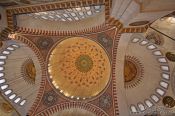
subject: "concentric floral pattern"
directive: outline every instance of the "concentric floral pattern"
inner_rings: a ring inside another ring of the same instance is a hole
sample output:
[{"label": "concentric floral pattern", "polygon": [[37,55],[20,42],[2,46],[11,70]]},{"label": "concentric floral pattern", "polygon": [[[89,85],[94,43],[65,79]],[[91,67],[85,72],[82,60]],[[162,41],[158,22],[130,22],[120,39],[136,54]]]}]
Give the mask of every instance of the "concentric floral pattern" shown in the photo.
[{"label": "concentric floral pattern", "polygon": [[164,44],[164,40],[163,37],[160,37],[162,36],[154,32],[150,32],[152,33],[148,33],[146,37],[146,39],[157,45],[163,45]]},{"label": "concentric floral pattern", "polygon": [[47,106],[51,106],[55,104],[58,99],[57,94],[52,90],[50,91],[45,93],[43,99],[43,104]]},{"label": "concentric floral pattern", "polygon": [[90,56],[86,55],[81,55],[76,59],[75,64],[77,68],[80,72],[87,72],[91,70],[93,66],[93,62]]},{"label": "concentric floral pattern", "polygon": [[141,80],[143,76],[144,68],[138,59],[132,56],[125,56],[124,71],[125,89],[126,88],[130,88],[134,87],[141,82]]},{"label": "concentric floral pattern", "polygon": [[102,107],[104,109],[109,109],[110,108],[112,103],[111,96],[109,94],[105,94],[101,96],[99,100],[99,104],[101,108]]},{"label": "concentric floral pattern", "polygon": [[112,47],[113,42],[112,38],[110,38],[107,34],[103,33],[99,33],[101,34],[98,34],[98,38],[97,38],[100,44],[102,44],[105,48],[109,48]]},{"label": "concentric floral pattern", "polygon": [[52,46],[54,42],[53,42],[52,38],[47,38],[41,37],[43,38],[39,38],[37,41],[37,44],[39,48],[43,49],[47,49],[51,47]]},{"label": "concentric floral pattern", "polygon": [[36,70],[36,69],[32,60],[33,59],[27,59],[23,64],[21,68],[22,78],[23,76],[24,80],[30,84],[35,84]]},{"label": "concentric floral pattern", "polygon": [[165,96],[162,101],[165,107],[170,108],[171,108],[175,107],[175,100],[170,96]]},{"label": "concentric floral pattern", "polygon": [[94,96],[95,96],[101,92],[106,86],[109,80],[110,76],[110,62],[106,53],[101,46],[96,43],[92,40],[79,37],[75,37],[73,38],[67,39],[58,44],[53,51],[50,58],[49,63],[49,68],[50,78],[52,78],[52,82],[56,88],[59,88],[61,93],[72,98],[88,98]]}]

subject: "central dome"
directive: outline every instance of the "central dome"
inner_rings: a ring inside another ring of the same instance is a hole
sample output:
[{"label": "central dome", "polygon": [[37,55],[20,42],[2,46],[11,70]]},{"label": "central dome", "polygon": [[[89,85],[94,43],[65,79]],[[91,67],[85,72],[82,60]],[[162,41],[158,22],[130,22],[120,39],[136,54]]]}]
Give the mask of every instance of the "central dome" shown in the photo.
[{"label": "central dome", "polygon": [[66,96],[73,98],[82,99],[84,99],[92,97],[98,95],[106,86],[109,80],[110,76],[110,71],[111,71],[109,58],[104,50],[100,45],[93,41],[92,40],[80,37],[74,37],[65,40],[59,43],[52,52],[49,59],[49,66],[48,68],[53,85],[62,93]]}]

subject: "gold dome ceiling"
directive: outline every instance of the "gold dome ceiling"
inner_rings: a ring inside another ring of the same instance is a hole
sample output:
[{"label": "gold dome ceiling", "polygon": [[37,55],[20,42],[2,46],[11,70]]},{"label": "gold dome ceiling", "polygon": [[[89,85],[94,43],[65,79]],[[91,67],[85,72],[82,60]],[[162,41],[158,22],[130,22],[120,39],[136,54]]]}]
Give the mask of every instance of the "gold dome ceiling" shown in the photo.
[{"label": "gold dome ceiling", "polygon": [[129,82],[133,80],[135,78],[136,78],[138,71],[137,73],[137,68],[135,64],[132,62],[128,60],[125,60],[124,67],[124,78],[125,82]]},{"label": "gold dome ceiling", "polygon": [[98,95],[106,86],[108,82],[109,81],[111,68],[110,67],[110,62],[106,53],[102,47],[95,42],[91,40],[85,38],[79,37],[74,37],[65,40],[59,43],[52,52],[49,59],[49,66],[48,70],[50,74],[50,78],[52,78],[52,82],[55,87],[60,90],[60,92],[69,97],[74,98],[80,99],[84,98],[89,98]]}]

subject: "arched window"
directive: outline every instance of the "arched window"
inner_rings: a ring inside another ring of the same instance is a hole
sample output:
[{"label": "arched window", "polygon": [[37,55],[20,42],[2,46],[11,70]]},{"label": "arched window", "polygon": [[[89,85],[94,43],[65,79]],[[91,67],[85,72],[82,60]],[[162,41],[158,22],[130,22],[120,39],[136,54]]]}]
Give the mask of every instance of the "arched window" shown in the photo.
[{"label": "arched window", "polygon": [[153,54],[157,56],[161,56],[163,54],[159,51],[161,50],[156,50],[158,51],[154,51]]},{"label": "arched window", "polygon": [[4,75],[4,73],[0,73],[0,77],[3,77]]},{"label": "arched window", "polygon": [[149,100],[145,100],[145,104],[149,107],[152,107],[153,105],[153,103]]},{"label": "arched window", "polygon": [[150,45],[146,47],[150,50],[152,50],[156,48],[156,46],[154,45]]},{"label": "arched window", "polygon": [[158,58],[158,61],[161,63],[166,63],[167,62],[165,58],[163,56],[162,58]]},{"label": "arched window", "polygon": [[11,94],[13,95],[9,96],[10,101],[11,100],[15,98],[16,96],[16,94]]},{"label": "arched window", "polygon": [[0,59],[7,59],[7,56],[0,55]]},{"label": "arched window", "polygon": [[0,66],[0,71],[3,71],[4,69],[5,68]]},{"label": "arched window", "polygon": [[8,90],[3,93],[6,95],[10,95],[8,94],[12,93],[12,90]]},{"label": "arched window", "polygon": [[130,108],[133,113],[136,113],[137,111],[136,107],[133,105],[131,105]]},{"label": "arched window", "polygon": [[163,65],[162,64],[161,69],[164,71],[169,71],[169,66]]},{"label": "arched window", "polygon": [[7,89],[8,87],[8,85],[2,85],[1,88],[3,90]]},{"label": "arched window", "polygon": [[12,47],[7,47],[7,50],[14,51],[12,50],[16,50]]},{"label": "arched window", "polygon": [[136,43],[141,39],[139,38],[135,38],[131,41],[134,43]]},{"label": "arched window", "polygon": [[23,106],[26,102],[26,100],[24,100],[20,102],[20,105]]},{"label": "arched window", "polygon": [[4,79],[0,79],[0,84],[5,83],[6,80]]},{"label": "arched window", "polygon": [[141,42],[140,41],[140,45],[145,45],[149,42],[144,40]]},{"label": "arched window", "polygon": [[144,111],[145,110],[145,106],[141,103],[139,103],[138,106],[140,110],[140,111]]},{"label": "arched window", "polygon": [[160,84],[160,86],[164,87],[162,88],[168,89],[168,86],[169,84],[163,81],[161,81]]},{"label": "arched window", "polygon": [[11,45],[16,48],[19,48],[19,46],[15,44]]},{"label": "arched window", "polygon": [[171,79],[170,78],[170,75],[165,73],[162,73],[162,77],[167,80]]},{"label": "arched window", "polygon": [[3,51],[2,54],[6,55],[10,54],[10,51]]},{"label": "arched window", "polygon": [[4,65],[5,63],[5,61],[0,61],[0,65]]},{"label": "arched window", "polygon": [[166,92],[161,89],[159,87],[157,90],[156,88],[156,92],[161,96],[163,96],[165,93]]},{"label": "arched window", "polygon": [[158,95],[151,95],[151,99],[156,103],[160,100],[157,96]]},{"label": "arched window", "polygon": [[22,99],[19,97],[17,98],[16,99],[14,102],[17,103]]}]

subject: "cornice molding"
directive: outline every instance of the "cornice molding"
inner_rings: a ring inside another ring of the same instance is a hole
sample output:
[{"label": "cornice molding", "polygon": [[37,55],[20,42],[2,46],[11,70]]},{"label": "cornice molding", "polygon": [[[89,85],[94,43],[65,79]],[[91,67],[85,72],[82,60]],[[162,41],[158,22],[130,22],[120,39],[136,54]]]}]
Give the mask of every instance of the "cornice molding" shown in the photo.
[{"label": "cornice molding", "polygon": [[[148,25],[140,27],[123,27],[123,24],[118,20],[110,16],[110,14],[112,2],[111,0],[81,0],[77,1],[58,2],[43,4],[26,6],[7,8],[6,10],[7,16],[8,28],[12,30],[11,32],[17,32],[23,34],[42,34],[51,36],[55,36],[59,35],[63,36],[68,35],[73,35],[89,33],[93,32],[94,34],[95,30],[99,30],[101,28],[106,29],[103,27],[108,26],[116,26],[118,29],[120,33],[133,33],[144,32],[147,30],[148,26]],[[30,13],[46,11],[53,10],[61,9],[65,9],[79,7],[94,5],[98,5],[101,4],[105,5],[105,25],[99,25],[100,26],[84,29],[85,30],[69,31],[53,31],[47,30],[33,29],[21,27],[17,27],[16,16],[16,15]]]},{"label": "cornice molding", "polygon": [[16,15],[25,14],[29,13],[40,12],[52,10],[65,9],[79,7],[95,5],[97,5],[101,4],[105,5],[105,15],[109,15],[110,3],[110,1],[106,0],[81,0],[77,1],[72,1],[62,2],[46,4],[34,5],[30,6],[16,7],[6,9],[7,17],[7,21],[9,29],[10,27],[14,32],[16,29],[17,24],[16,19]]},{"label": "cornice molding", "polygon": [[56,31],[46,30],[36,29],[30,28],[18,27],[16,33],[24,34],[28,35],[26,34],[35,35],[39,35],[54,36],[73,36],[86,34],[99,32],[100,31],[104,31],[110,28],[110,26],[105,26],[107,25],[104,24],[94,27],[81,30],[71,31]]}]

